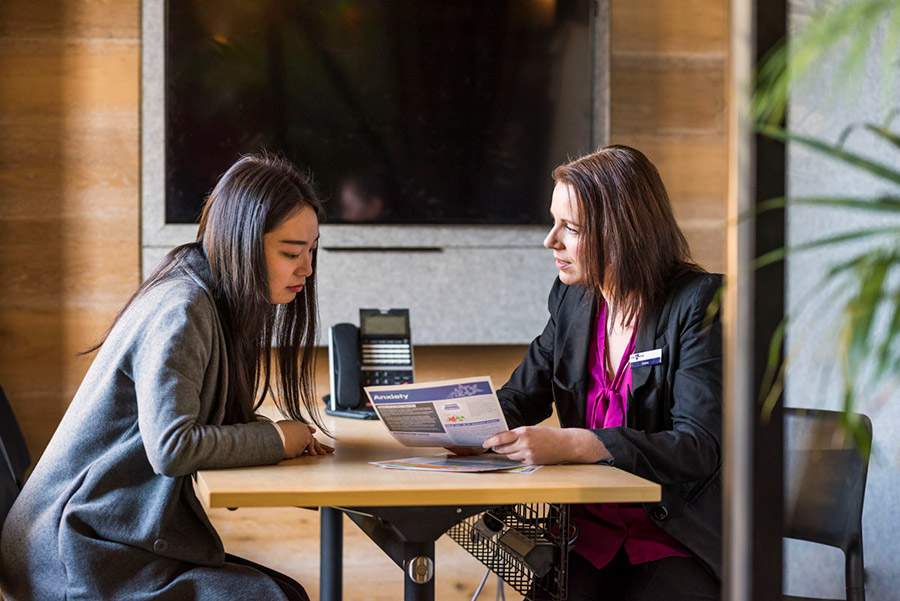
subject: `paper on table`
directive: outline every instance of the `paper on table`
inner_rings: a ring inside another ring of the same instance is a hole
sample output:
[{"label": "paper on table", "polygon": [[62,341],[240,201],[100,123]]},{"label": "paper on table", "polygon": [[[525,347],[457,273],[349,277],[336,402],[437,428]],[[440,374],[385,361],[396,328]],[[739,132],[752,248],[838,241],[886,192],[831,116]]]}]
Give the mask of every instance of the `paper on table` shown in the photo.
[{"label": "paper on table", "polygon": [[484,456],[454,456],[438,455],[407,458],[403,459],[369,462],[373,465],[389,469],[436,471],[453,472],[477,472],[500,471],[511,473],[531,473],[543,466],[524,466],[520,463],[504,457]]},{"label": "paper on table", "polygon": [[477,377],[412,384],[385,386],[369,386],[364,389],[372,405],[382,422],[396,439],[406,446],[471,447],[481,447],[483,441],[495,434],[506,431],[508,427],[490,378],[489,376]]}]

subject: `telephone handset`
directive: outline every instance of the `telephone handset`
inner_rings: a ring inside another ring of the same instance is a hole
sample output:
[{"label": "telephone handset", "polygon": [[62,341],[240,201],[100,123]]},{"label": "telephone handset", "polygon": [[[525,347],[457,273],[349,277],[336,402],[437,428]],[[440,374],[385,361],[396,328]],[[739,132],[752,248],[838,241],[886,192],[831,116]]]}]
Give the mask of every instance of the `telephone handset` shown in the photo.
[{"label": "telephone handset", "polygon": [[328,339],[330,384],[331,391],[326,413],[331,414],[345,415],[347,411],[356,411],[361,404],[362,387],[360,381],[359,338],[359,327],[349,323],[339,323],[329,328]]},{"label": "telephone handset", "polygon": [[329,358],[331,393],[326,410],[328,414],[370,419],[378,417],[367,402],[363,387],[372,385],[412,383],[414,379],[414,369],[408,309],[360,309],[360,327],[347,323],[336,324],[329,329]]}]

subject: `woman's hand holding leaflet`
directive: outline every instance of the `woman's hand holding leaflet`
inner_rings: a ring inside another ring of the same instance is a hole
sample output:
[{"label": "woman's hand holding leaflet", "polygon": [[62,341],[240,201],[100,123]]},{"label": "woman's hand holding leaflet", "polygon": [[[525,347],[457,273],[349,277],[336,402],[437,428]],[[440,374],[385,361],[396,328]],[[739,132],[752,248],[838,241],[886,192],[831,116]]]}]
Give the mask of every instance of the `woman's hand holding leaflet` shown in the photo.
[{"label": "woman's hand holding leaflet", "polygon": [[317,429],[302,422],[290,420],[281,420],[276,423],[281,428],[285,438],[284,449],[284,459],[290,459],[296,457],[306,452],[310,455],[320,455],[333,452],[334,448],[316,440],[313,436]]},{"label": "woman's hand holding leaflet", "polygon": [[454,455],[459,456],[466,456],[479,455],[485,453],[487,449],[479,447],[443,447],[448,451]]},{"label": "woman's hand holding leaflet", "polygon": [[538,426],[525,426],[495,435],[484,441],[483,446],[506,456],[510,459],[529,465],[545,465],[563,463],[595,463],[604,459],[610,459],[611,455],[597,437],[589,430],[581,428],[562,428]]}]

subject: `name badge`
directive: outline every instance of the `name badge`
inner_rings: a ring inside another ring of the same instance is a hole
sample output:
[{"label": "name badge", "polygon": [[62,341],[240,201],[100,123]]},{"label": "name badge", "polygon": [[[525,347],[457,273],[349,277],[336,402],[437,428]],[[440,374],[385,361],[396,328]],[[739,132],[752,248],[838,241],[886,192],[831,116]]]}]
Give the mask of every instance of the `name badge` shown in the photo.
[{"label": "name badge", "polygon": [[632,369],[652,365],[656,365],[661,363],[662,349],[656,349],[639,353],[635,353],[630,356],[630,365]]}]

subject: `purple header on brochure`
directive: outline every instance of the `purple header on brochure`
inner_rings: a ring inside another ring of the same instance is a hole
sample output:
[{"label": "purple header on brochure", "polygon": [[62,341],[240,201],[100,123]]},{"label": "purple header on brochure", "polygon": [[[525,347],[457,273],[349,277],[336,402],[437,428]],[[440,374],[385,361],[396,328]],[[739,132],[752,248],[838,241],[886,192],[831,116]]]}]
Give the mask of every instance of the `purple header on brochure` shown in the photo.
[{"label": "purple header on brochure", "polygon": [[408,403],[443,400],[448,400],[494,394],[487,380],[459,384],[433,387],[407,389],[406,387],[389,391],[368,391],[373,402],[378,404],[393,403]]}]

